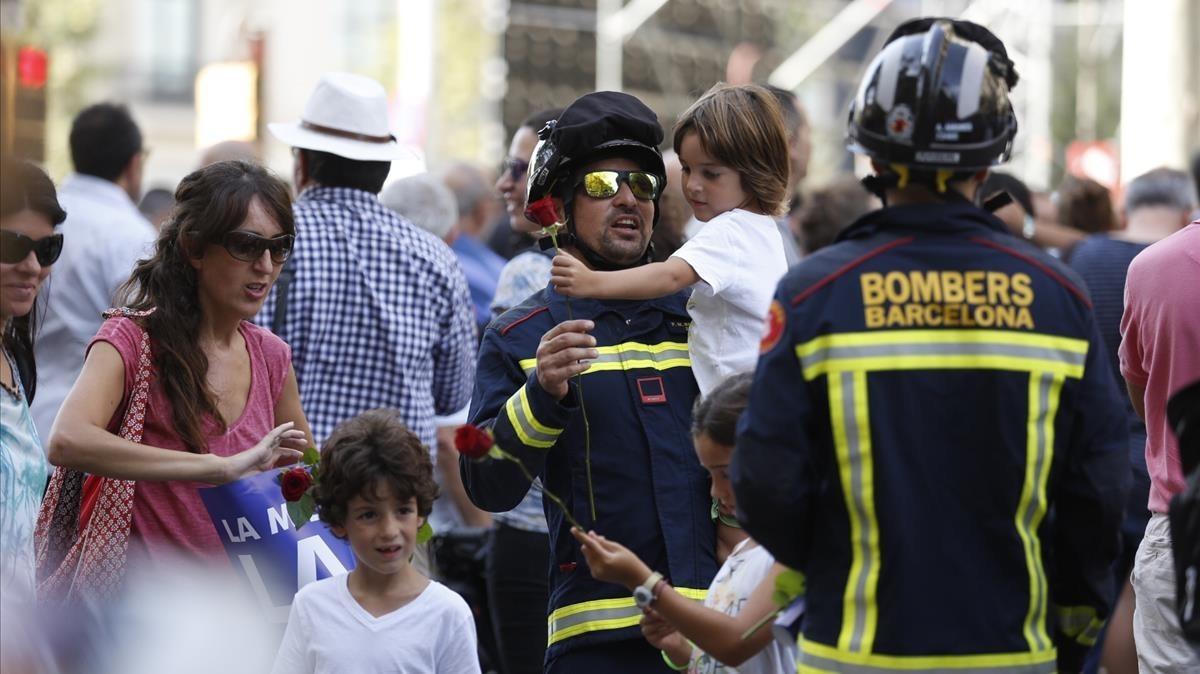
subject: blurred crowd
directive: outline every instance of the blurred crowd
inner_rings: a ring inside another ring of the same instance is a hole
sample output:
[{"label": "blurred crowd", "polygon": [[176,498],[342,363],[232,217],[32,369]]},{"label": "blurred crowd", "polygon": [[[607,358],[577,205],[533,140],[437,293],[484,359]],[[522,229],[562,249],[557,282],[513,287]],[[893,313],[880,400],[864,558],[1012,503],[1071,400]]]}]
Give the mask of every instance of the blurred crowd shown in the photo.
[{"label": "blurred crowd", "polygon": [[[487,513],[465,481],[455,432],[475,416],[487,378],[506,367],[478,358],[487,332],[514,329],[513,313],[550,284],[558,240],[526,211],[542,129],[573,107],[530,111],[494,167],[453,159],[428,172],[391,180],[389,166],[408,152],[390,137],[383,86],[363,76],[331,73],[324,76],[296,121],[270,125],[273,135],[293,147],[294,173],[283,178],[264,168],[257,145],[230,141],[203,150],[194,172],[173,187],[146,189],[141,176],[149,144],[132,110],[117,102],[96,102],[77,113],[69,133],[73,172],[56,185],[34,165],[5,157],[2,180],[4,364],[1,513],[4,671],[264,671],[274,655],[280,629],[250,620],[222,576],[196,570],[229,565],[220,535],[206,516],[196,485],[226,483],[299,460],[304,450],[350,432],[338,426],[371,409],[386,408],[424,448],[438,497],[413,511],[431,523],[434,538],[415,552],[414,567],[462,596],[476,637],[468,643],[474,667],[507,674],[541,671],[546,658],[547,569],[558,562],[543,474],[512,509]],[[1051,191],[1037,191],[1003,169],[989,172],[973,200],[1001,221],[1013,239],[1025,240],[1070,267],[1085,284],[1115,388],[1127,390],[1119,345],[1130,328],[1128,274],[1138,255],[1200,218],[1200,158],[1197,152],[1190,167],[1162,167],[1131,178],[1113,190],[1085,176],[1068,175]],[[843,230],[884,205],[854,174],[809,179],[810,130],[803,105],[793,92],[766,86],[785,124],[788,167],[784,213],[774,219],[789,269],[843,240]],[[1171,488],[1161,487],[1144,448],[1159,430],[1136,396],[1124,399],[1132,486],[1125,507],[1113,613],[1087,667],[1114,672],[1135,671],[1134,584],[1129,578],[1143,533],[1183,480],[1180,466],[1169,470]],[[703,229],[679,152],[667,149],[647,260],[666,263]],[[82,593],[90,610],[60,616],[36,597],[75,597],[85,581],[96,588],[124,587],[126,603]],[[52,538],[60,521],[87,522],[87,512],[107,527],[86,545]],[[695,419],[698,460],[708,468],[700,437],[733,450],[732,425],[703,427]],[[620,552],[601,537],[582,541],[594,572]],[[746,379],[708,393],[741,396],[730,408],[736,421],[751,383]],[[714,521],[736,513],[713,498]],[[671,643],[663,639],[665,665],[677,669]],[[741,554],[744,536],[717,556]],[[109,559],[131,568],[113,578]],[[203,648],[207,638],[220,638],[227,648]],[[504,374],[523,382],[529,371]],[[453,614],[457,600],[439,599]],[[245,655],[230,663],[226,650]]]}]

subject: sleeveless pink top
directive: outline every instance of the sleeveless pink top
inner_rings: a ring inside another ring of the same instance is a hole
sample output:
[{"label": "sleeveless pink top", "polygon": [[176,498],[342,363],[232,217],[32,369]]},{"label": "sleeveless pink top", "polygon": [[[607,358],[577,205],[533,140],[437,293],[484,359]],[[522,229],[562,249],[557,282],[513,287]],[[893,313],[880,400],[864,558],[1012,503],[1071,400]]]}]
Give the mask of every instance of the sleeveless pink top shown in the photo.
[{"label": "sleeveless pink top", "polygon": [[[130,544],[130,558],[145,557],[152,563],[180,558],[209,561],[227,560],[221,541],[198,494],[198,489],[208,486],[201,483],[178,481],[137,481]],[[248,351],[251,369],[251,384],[244,411],[223,434],[211,416],[203,421],[210,454],[228,456],[249,449],[276,425],[274,413],[289,369],[291,356],[289,346],[271,332],[247,322],[241,322],[239,329]],[[119,427],[134,381],[141,330],[131,319],[118,317],[106,320],[87,348],[99,341],[110,343],[120,354],[125,364],[124,398],[108,428],[115,433]],[[188,451],[175,431],[169,401],[161,386],[152,376],[142,444],[170,451]]]}]

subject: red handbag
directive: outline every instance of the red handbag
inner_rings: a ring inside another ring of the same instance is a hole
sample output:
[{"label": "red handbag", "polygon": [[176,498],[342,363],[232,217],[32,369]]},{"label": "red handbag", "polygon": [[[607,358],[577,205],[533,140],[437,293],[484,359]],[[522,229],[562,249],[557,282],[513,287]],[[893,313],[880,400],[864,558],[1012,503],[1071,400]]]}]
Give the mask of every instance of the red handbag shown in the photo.
[{"label": "red handbag", "polygon": [[[78,470],[56,467],[40,509],[35,531],[35,549],[39,597],[44,600],[67,603],[111,597],[119,588],[123,580],[131,526],[135,488],[135,481],[88,475]],[[119,431],[119,436],[137,444],[142,440],[152,367],[149,333],[142,329],[134,384]],[[103,316],[145,317],[151,312],[126,309],[110,309]]]}]

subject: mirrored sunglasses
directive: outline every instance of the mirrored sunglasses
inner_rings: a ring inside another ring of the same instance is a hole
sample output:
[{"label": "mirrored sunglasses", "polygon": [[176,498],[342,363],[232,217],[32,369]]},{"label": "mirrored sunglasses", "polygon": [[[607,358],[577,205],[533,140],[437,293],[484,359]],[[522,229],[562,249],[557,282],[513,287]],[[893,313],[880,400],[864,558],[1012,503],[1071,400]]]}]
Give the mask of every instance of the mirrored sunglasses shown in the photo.
[{"label": "mirrored sunglasses", "polygon": [[583,175],[577,183],[577,187],[582,186],[587,195],[594,198],[609,198],[616,195],[622,183],[629,185],[631,191],[636,198],[642,200],[652,200],[659,197],[663,182],[659,176],[643,171],[611,170],[603,170],[590,172]]},{"label": "mirrored sunglasses", "polygon": [[261,258],[264,251],[270,251],[271,260],[276,264],[283,264],[291,254],[295,239],[294,235],[286,234],[270,238],[264,237],[248,231],[235,230],[225,234],[221,242],[222,247],[234,258],[246,262],[254,262]]},{"label": "mirrored sunglasses", "polygon": [[7,264],[16,264],[26,259],[30,252],[33,251],[39,264],[44,267],[53,264],[59,257],[62,251],[64,238],[62,234],[55,234],[35,240],[22,234],[8,230],[0,230],[0,262]]}]

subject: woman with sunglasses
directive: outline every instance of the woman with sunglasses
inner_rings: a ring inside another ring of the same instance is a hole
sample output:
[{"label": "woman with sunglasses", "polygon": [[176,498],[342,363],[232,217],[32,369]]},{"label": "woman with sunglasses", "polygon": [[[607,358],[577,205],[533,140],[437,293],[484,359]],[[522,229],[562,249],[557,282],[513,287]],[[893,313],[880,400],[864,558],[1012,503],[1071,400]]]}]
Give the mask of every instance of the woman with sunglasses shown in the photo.
[{"label": "woman with sunglasses", "polygon": [[37,514],[50,469],[28,407],[36,392],[36,369],[33,349],[37,318],[37,301],[40,288],[63,247],[63,236],[54,232],[66,215],[58,203],[54,185],[44,172],[27,162],[4,159],[0,173],[0,321],[3,325],[0,365],[0,493],[0,596],[6,602],[26,603],[33,595],[35,574],[33,537]]},{"label": "woman with sunglasses", "polygon": [[[51,463],[101,476],[136,481],[128,557],[151,564],[182,556],[226,565],[222,544],[197,492],[202,484],[222,484],[294,461],[311,442],[287,345],[270,332],[246,321],[258,312],[293,247],[294,225],[289,193],[284,183],[262,167],[243,161],[224,161],[199,169],[183,179],[175,194],[176,208],[161,230],[153,256],[140,261],[117,296],[132,312],[108,319],[90,343],[82,371],[55,422],[49,445]],[[153,366],[141,444],[117,436],[136,376],[143,331],[148,334]]]}]

